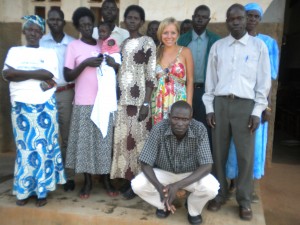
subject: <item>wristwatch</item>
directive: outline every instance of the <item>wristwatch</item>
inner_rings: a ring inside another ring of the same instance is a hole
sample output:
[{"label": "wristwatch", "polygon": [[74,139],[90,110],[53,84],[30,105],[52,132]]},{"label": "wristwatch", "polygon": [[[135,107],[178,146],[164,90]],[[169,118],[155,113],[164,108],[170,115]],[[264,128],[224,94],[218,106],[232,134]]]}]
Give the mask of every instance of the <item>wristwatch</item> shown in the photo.
[{"label": "wristwatch", "polygon": [[145,102],[144,101],[143,106],[149,107],[149,102]]}]

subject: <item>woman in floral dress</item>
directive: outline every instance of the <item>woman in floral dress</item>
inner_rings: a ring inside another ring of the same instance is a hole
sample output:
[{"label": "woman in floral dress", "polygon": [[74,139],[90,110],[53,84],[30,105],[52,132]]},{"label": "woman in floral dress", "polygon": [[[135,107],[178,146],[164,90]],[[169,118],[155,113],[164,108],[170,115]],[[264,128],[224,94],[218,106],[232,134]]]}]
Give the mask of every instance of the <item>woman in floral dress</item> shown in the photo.
[{"label": "woman in floral dress", "polygon": [[122,178],[127,180],[121,191],[126,199],[130,199],[135,196],[131,188],[130,183],[134,176],[140,172],[140,166],[138,162],[138,157],[143,147],[145,139],[146,139],[152,126],[150,110],[150,100],[153,87],[156,86],[155,70],[156,58],[156,47],[154,42],[151,37],[143,36],[139,33],[139,29],[143,24],[145,20],[145,14],[143,9],[139,6],[135,5],[131,5],[125,10],[124,17],[125,24],[130,34],[129,38],[125,40],[121,46],[122,64],[119,68],[118,79],[119,92],[120,96],[118,106],[114,136],[113,159],[112,163],[111,178]]},{"label": "woman in floral dress", "polygon": [[174,18],[167,18],[161,22],[157,32],[159,41],[161,43],[157,51],[157,56],[156,77],[158,80],[158,85],[152,96],[152,113],[153,123],[155,124],[168,117],[169,109],[174,102],[181,100],[185,100],[192,106],[193,88],[193,63],[191,51],[187,48],[182,46],[178,46],[176,43],[179,36],[179,26],[177,22]]}]

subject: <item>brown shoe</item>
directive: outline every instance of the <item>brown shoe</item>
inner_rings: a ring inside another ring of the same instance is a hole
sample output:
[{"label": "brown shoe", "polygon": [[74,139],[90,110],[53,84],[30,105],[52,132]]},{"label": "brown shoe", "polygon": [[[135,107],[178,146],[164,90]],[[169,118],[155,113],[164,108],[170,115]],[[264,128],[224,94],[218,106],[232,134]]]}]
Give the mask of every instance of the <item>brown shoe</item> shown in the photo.
[{"label": "brown shoe", "polygon": [[242,206],[239,206],[239,215],[242,220],[248,220],[248,221],[252,219],[252,212],[251,208],[247,208]]},{"label": "brown shoe", "polygon": [[214,198],[213,200],[210,200],[208,204],[207,209],[210,211],[214,211],[214,212],[219,210],[221,208],[222,202],[218,201],[217,202]]}]

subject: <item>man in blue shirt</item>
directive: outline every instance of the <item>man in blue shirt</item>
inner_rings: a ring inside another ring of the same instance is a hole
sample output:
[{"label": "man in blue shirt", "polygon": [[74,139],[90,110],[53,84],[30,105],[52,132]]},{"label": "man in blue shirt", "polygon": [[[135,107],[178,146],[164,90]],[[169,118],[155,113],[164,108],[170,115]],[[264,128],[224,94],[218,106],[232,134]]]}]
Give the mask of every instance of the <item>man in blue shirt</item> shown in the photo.
[{"label": "man in blue shirt", "polygon": [[193,29],[179,37],[178,44],[179,45],[185,46],[190,48],[192,52],[194,63],[194,83],[193,106],[193,118],[203,123],[208,130],[209,139],[211,145],[211,136],[210,127],[207,126],[206,120],[206,116],[205,107],[203,103],[202,98],[205,89],[204,87],[206,75],[206,71],[209,52],[211,47],[220,37],[214,33],[206,29],[208,24],[210,20],[210,9],[205,5],[201,5],[196,8],[192,17]]},{"label": "man in blue shirt", "polygon": [[[64,15],[63,11],[57,8],[53,8],[49,10],[48,15],[47,24],[50,30],[48,34],[44,35],[40,41],[40,46],[54,49],[57,55],[59,67],[59,77],[57,81],[57,89],[55,94],[57,106],[58,114],[58,118],[59,128],[61,139],[61,148],[63,160],[65,160],[66,156],[66,151],[68,143],[69,129],[70,125],[70,121],[72,110],[72,104],[74,96],[74,83],[69,83],[65,81],[63,71],[65,57],[65,53],[67,46],[74,38],[64,33],[64,28],[65,24]],[[75,186],[74,179],[74,171],[69,169],[65,169],[68,181],[64,186],[64,191],[74,190]]]}]

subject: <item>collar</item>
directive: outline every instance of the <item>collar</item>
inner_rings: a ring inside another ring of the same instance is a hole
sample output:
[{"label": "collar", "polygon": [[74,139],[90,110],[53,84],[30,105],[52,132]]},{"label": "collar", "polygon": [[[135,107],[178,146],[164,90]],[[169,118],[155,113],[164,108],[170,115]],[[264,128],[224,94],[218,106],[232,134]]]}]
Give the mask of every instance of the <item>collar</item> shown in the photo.
[{"label": "collar", "polygon": [[230,46],[234,44],[235,43],[240,43],[244,45],[247,45],[248,39],[249,41],[249,35],[247,31],[244,36],[238,40],[234,38],[230,33],[228,43],[229,47]]},{"label": "collar", "polygon": [[[191,129],[191,126],[192,120],[188,128],[187,133],[187,134],[184,138],[188,137],[189,138],[196,138],[195,134],[194,133]],[[171,127],[169,124],[168,127],[164,135],[165,136],[174,136],[176,138],[171,129]]]},{"label": "collar", "polygon": [[122,28],[119,28],[119,27],[115,25],[115,26],[112,32],[119,33],[121,33]]},{"label": "collar", "polygon": [[197,40],[195,39],[200,38],[201,40],[205,40],[204,39],[206,35],[206,30],[200,35],[197,34],[194,30],[193,28],[192,30],[192,40]]},{"label": "collar", "polygon": [[[56,42],[53,37],[51,33],[51,32],[48,33],[44,35],[44,40],[49,41],[47,40],[51,41]],[[65,32],[64,35],[64,36],[61,42],[59,43],[61,44],[68,45],[69,41],[68,40],[68,36]]]}]

